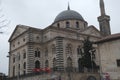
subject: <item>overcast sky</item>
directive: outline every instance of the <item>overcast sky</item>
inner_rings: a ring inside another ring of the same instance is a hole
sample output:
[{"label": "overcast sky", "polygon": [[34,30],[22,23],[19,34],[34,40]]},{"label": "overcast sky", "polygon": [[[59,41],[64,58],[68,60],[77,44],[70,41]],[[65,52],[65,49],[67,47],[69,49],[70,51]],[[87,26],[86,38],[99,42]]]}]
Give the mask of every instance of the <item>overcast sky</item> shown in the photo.
[{"label": "overcast sky", "polygon": [[[93,25],[97,28],[99,29],[99,27],[98,23],[97,18],[100,14],[99,4],[99,0],[2,0],[0,6],[0,15],[4,14],[3,15],[5,16],[1,19],[3,20],[5,19],[9,20],[4,23],[8,23],[10,20],[10,24],[6,27],[2,29],[0,29],[0,31],[4,31],[4,34],[0,34],[0,72],[2,72],[8,74],[8,60],[6,56],[7,56],[9,51],[9,47],[8,40],[10,36],[17,24],[27,25],[32,27],[41,28],[43,29],[49,25],[51,25],[57,15],[62,11],[67,9],[68,3],[69,1],[70,7],[71,9],[76,11],[79,12],[88,23],[88,25]],[[120,31],[120,8],[120,0],[104,0],[105,4],[106,12],[107,15],[110,15],[111,19],[110,23],[111,27],[112,34],[113,33],[119,33]],[[0,25],[2,25],[1,23]]]}]

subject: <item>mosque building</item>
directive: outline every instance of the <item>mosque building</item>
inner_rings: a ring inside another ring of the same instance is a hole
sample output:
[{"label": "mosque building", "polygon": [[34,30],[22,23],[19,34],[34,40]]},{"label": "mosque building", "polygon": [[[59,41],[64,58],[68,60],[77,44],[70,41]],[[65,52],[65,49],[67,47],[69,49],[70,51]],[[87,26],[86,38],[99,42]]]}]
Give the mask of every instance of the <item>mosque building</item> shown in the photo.
[{"label": "mosque building", "polygon": [[[10,78],[22,75],[26,75],[32,73],[35,68],[45,68],[47,67],[51,69],[52,73],[55,72],[67,72],[68,67],[73,67],[70,69],[74,74],[78,74],[81,75],[83,71],[87,73],[87,70],[82,68],[81,63],[81,52],[83,49],[83,42],[88,36],[90,40],[91,41],[96,43],[92,46],[95,48],[95,58],[94,60],[96,64],[100,67],[100,71],[99,69],[98,74],[101,72],[105,72],[106,69],[105,64],[107,65],[108,60],[107,59],[105,63],[100,59],[105,59],[105,56],[107,56],[107,53],[104,57],[105,51],[104,53],[105,49],[103,50],[104,54],[103,54],[101,49],[106,48],[100,45],[104,45],[104,41],[106,40],[106,37],[111,36],[110,23],[109,24],[110,18],[110,16],[106,15],[103,0],[100,0],[100,10],[101,14],[98,18],[99,26],[100,30],[98,30],[94,25],[88,26],[88,22],[83,18],[81,14],[73,10],[72,11],[68,5],[68,9],[63,11],[57,15],[53,23],[49,26],[44,29],[40,29],[24,25],[17,25],[14,31],[9,39],[10,46],[9,53],[9,76]],[[118,60],[117,58],[119,69],[120,67],[120,57],[118,54]],[[88,79],[91,80],[100,80],[96,78],[97,79]],[[75,80],[83,80],[81,79],[75,78],[77,79]],[[107,40],[109,39],[114,37],[110,37]],[[27,79],[30,80],[35,80],[33,79]],[[115,60],[116,62],[116,58],[114,58]],[[120,37],[120,36],[116,36],[119,37]],[[114,61],[113,62],[115,65]]]}]

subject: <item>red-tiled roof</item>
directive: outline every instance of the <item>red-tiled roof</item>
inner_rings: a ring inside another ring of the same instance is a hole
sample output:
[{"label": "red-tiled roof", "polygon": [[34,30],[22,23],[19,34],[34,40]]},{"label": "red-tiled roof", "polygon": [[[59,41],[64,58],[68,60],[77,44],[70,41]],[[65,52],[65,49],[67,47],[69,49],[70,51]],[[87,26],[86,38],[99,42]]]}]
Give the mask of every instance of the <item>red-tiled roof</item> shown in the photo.
[{"label": "red-tiled roof", "polygon": [[101,43],[114,40],[119,39],[120,39],[120,33],[116,33],[118,34],[113,34],[103,38],[95,42],[96,43]]}]

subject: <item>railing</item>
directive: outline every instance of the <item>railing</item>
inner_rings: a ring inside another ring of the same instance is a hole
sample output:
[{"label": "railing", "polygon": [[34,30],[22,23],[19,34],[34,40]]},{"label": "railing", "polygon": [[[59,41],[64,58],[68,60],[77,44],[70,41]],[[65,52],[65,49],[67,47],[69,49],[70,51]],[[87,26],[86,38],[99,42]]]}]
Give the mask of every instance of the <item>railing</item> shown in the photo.
[{"label": "railing", "polygon": [[[54,68],[56,69],[52,68],[50,73],[46,72],[35,72],[29,73],[22,75],[19,76],[20,79],[23,78],[35,76],[42,75],[52,74],[56,72],[58,72],[56,68]],[[79,69],[75,67],[66,67],[64,70],[64,72],[71,73],[75,73],[73,72],[78,73],[87,73],[90,74],[92,70],[88,70],[84,68],[83,70],[79,71]],[[13,77],[8,79],[9,80],[16,80],[17,78],[17,76]],[[94,70],[95,71],[91,73],[93,73],[97,73],[99,72]],[[70,76],[70,74],[67,75]]]},{"label": "railing", "polygon": [[[45,72],[32,72],[34,73],[29,73],[22,75],[19,76],[19,78],[22,78],[35,76],[46,74],[49,74]],[[9,78],[9,80],[13,80],[17,79],[17,76]]]},{"label": "railing", "polygon": [[67,72],[71,72],[84,73],[92,73],[90,72],[95,73],[99,73],[98,70],[99,69],[92,69],[94,70],[90,69],[84,68],[79,69],[81,68],[71,67],[66,67],[65,70]]}]

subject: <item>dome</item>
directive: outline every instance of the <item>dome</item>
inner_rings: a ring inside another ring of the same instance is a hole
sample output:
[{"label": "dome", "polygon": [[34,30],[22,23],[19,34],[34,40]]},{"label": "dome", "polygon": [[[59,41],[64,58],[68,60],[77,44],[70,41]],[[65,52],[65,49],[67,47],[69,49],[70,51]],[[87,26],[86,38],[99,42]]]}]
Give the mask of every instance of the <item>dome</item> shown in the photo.
[{"label": "dome", "polygon": [[58,14],[54,21],[55,22],[66,20],[72,20],[70,19],[80,20],[84,21],[83,17],[77,12],[73,10],[66,10]]}]

